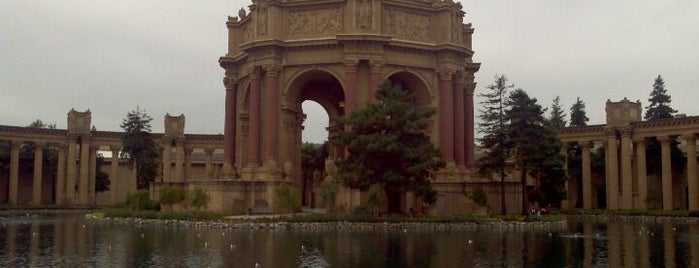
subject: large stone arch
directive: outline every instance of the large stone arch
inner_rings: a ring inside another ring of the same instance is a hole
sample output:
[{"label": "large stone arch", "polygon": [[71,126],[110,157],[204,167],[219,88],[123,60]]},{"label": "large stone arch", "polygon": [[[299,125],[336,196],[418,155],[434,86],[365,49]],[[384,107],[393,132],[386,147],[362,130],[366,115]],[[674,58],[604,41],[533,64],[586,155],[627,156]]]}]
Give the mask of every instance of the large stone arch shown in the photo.
[{"label": "large stone arch", "polygon": [[[225,162],[231,179],[257,184],[247,202],[249,206],[274,203],[272,187],[286,181],[296,187],[300,179],[300,146],[302,125],[305,117],[300,104],[305,100],[312,100],[320,104],[331,117],[347,115],[377,101],[374,94],[378,86],[386,79],[416,93],[416,106],[438,110],[428,130],[434,142],[449,153],[443,156],[449,168],[436,174],[435,180],[451,188],[454,182],[463,183],[470,179],[472,165],[465,161],[463,141],[473,137],[464,133],[474,121],[464,120],[465,107],[473,108],[472,100],[463,96],[465,92],[472,92],[475,85],[473,74],[478,71],[480,65],[472,61],[471,38],[473,31],[470,24],[464,24],[462,6],[448,0],[440,0],[436,2],[387,0],[373,1],[322,2],[307,0],[281,2],[268,0],[258,0],[251,5],[248,12],[244,9],[228,20],[229,41],[227,54],[219,59],[219,64],[225,69],[226,111],[225,145],[227,153]],[[340,198],[338,205],[347,209],[359,204],[359,195],[351,194]],[[341,157],[343,150],[335,150],[332,157]],[[330,137],[337,127],[330,125]],[[451,207],[460,206],[457,202],[449,202]],[[458,198],[460,203],[464,196],[459,191]],[[445,208],[445,212],[458,211]]]}]

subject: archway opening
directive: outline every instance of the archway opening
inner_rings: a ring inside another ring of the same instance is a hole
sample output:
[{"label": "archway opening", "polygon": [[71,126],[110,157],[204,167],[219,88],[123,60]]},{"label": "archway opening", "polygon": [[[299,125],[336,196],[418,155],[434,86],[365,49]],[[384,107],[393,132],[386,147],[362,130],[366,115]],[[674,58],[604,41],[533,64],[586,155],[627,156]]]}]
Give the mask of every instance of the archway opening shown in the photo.
[{"label": "archway opening", "polygon": [[325,176],[326,161],[340,157],[340,151],[331,145],[333,138],[337,135],[340,128],[332,123],[331,118],[344,116],[344,90],[338,79],[328,71],[320,70],[310,70],[295,78],[291,84],[286,95],[288,103],[295,110],[299,112],[303,122],[299,127],[295,148],[299,148],[297,152],[292,152],[292,155],[297,155],[294,165],[300,167],[298,175],[293,181],[301,193],[302,205],[312,207],[321,207],[319,188]]}]

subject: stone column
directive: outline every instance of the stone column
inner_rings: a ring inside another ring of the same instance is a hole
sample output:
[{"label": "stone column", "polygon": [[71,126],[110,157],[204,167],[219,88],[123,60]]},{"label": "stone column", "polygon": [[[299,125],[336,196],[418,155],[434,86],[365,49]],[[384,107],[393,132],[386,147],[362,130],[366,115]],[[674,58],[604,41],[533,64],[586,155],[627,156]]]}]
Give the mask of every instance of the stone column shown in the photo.
[{"label": "stone column", "polygon": [[214,149],[212,148],[205,148],[205,155],[206,153],[205,160],[205,173],[207,178],[212,178],[213,176],[213,155]]},{"label": "stone column", "polygon": [[119,203],[119,180],[118,176],[119,160],[119,153],[120,147],[115,145],[110,145],[111,155],[112,153],[111,162],[110,178],[111,182],[110,186],[110,191],[111,205],[115,205]]},{"label": "stone column", "polygon": [[453,70],[446,68],[442,68],[438,71],[440,90],[439,91],[439,114],[440,136],[439,146],[442,152],[443,160],[448,163],[454,161],[454,148],[453,144],[454,126],[453,102],[454,98],[453,80]]},{"label": "stone column", "polygon": [[571,204],[575,204],[571,201],[571,193],[569,181],[570,179],[568,172],[568,148],[567,146],[564,142],[561,148],[560,154],[563,158],[563,167],[564,173],[568,179],[567,178],[564,182],[564,190],[566,191],[567,195],[566,199],[561,201],[561,208],[564,209],[569,209],[571,208]]},{"label": "stone column", "polygon": [[673,208],[672,176],[671,166],[670,143],[670,136],[660,136],[656,138],[661,143],[662,175],[662,180],[663,210],[672,210]]},{"label": "stone column", "polygon": [[178,139],[176,147],[175,164],[175,177],[173,181],[176,182],[182,182],[184,177],[184,140],[182,139]]},{"label": "stone column", "polygon": [[699,210],[699,181],[697,177],[697,163],[696,158],[697,154],[696,149],[696,137],[694,134],[682,136],[686,142],[687,160],[687,173],[688,195],[689,206],[688,211],[694,211]]},{"label": "stone column", "polygon": [[461,167],[465,167],[465,123],[465,97],[464,78],[462,73],[457,73],[454,83],[455,98],[455,109],[454,120],[455,124],[454,128],[455,156],[455,162],[457,166]]},{"label": "stone column", "polygon": [[250,78],[249,103],[249,126],[247,143],[248,151],[248,165],[255,167],[260,166],[259,151],[260,117],[260,80],[259,82],[260,75],[258,69],[254,69],[250,74]]},{"label": "stone column", "polygon": [[35,142],[34,162],[33,179],[33,190],[32,201],[33,205],[41,205],[41,199],[43,164],[43,143],[39,142]]},{"label": "stone column", "polygon": [[[224,135],[224,165],[228,170],[232,170],[235,165],[236,143],[236,137],[237,133],[236,129],[237,119],[237,92],[238,80],[236,75],[227,75],[224,79],[224,84],[226,89],[225,110]],[[207,176],[211,176],[209,172]]]},{"label": "stone column", "polygon": [[75,203],[75,188],[76,182],[78,177],[76,168],[77,146],[76,141],[74,137],[69,137],[68,146],[67,158],[66,169],[66,185],[65,198],[67,203]]},{"label": "stone column", "polygon": [[633,209],[633,198],[632,193],[633,193],[632,170],[632,156],[633,152],[632,150],[631,133],[631,129],[626,129],[621,132],[621,170],[622,182],[621,186],[622,190],[622,209]]},{"label": "stone column", "polygon": [[590,156],[591,142],[580,142],[577,144],[581,147],[582,161],[582,189],[583,209],[592,209],[592,193],[591,170],[591,161]]},{"label": "stone column", "polygon": [[21,147],[23,143],[19,141],[10,141],[11,150],[10,161],[10,178],[8,190],[9,191],[8,200],[10,204],[14,205],[18,204],[18,193],[19,179],[18,181],[19,175],[19,152]]},{"label": "stone column", "polygon": [[619,192],[618,184],[619,178],[618,165],[619,161],[618,160],[617,141],[615,133],[610,133],[608,137],[606,149],[606,171],[607,176],[606,180],[607,188],[606,186],[607,194],[607,205],[608,209],[619,209],[619,204],[618,200]]},{"label": "stone column", "polygon": [[638,187],[638,197],[639,201],[636,205],[636,209],[647,209],[647,200],[648,188],[646,164],[646,149],[645,138],[641,137],[635,140],[636,144],[635,146],[636,152],[637,179]]},{"label": "stone column", "polygon": [[265,89],[264,100],[265,104],[264,123],[264,158],[265,162],[270,161],[278,162],[278,152],[279,122],[279,91],[278,87],[279,73],[279,67],[275,65],[265,66]]},{"label": "stone column", "polygon": [[186,181],[190,179],[191,179],[192,161],[192,156],[193,148],[189,147],[187,148],[185,148],[185,170],[184,174],[185,174],[182,181]]},{"label": "stone column", "polygon": [[375,94],[378,88],[381,83],[383,71],[383,62],[371,60],[370,65],[370,78],[368,96],[368,103],[376,103],[377,101],[375,97]]},{"label": "stone column", "polygon": [[60,205],[64,203],[65,199],[66,179],[66,159],[65,144],[57,144],[56,148],[58,156],[57,163],[56,187],[55,189],[56,203]]},{"label": "stone column", "polygon": [[357,108],[357,94],[356,90],[357,80],[357,74],[358,60],[346,60],[344,64],[345,76],[345,85],[346,89],[345,103],[345,116],[348,116],[355,112]]},{"label": "stone column", "polygon": [[78,188],[79,190],[79,199],[80,205],[88,205],[88,185],[89,171],[90,149],[90,145],[88,140],[84,136],[80,147],[79,178]]},{"label": "stone column", "polygon": [[164,142],[162,157],[162,177],[161,181],[164,182],[172,182],[171,173],[172,162],[171,157],[172,147],[170,141],[168,141]]},{"label": "stone column", "polygon": [[95,204],[96,193],[95,190],[96,185],[97,161],[97,151],[99,148],[99,146],[90,146],[89,174],[87,190],[88,196],[88,204],[91,206]]},{"label": "stone column", "polygon": [[476,84],[477,83],[470,83],[466,86],[465,99],[465,139],[465,163],[467,168],[471,169],[475,168],[475,154],[474,121],[475,117],[474,108],[474,96],[473,96]]}]

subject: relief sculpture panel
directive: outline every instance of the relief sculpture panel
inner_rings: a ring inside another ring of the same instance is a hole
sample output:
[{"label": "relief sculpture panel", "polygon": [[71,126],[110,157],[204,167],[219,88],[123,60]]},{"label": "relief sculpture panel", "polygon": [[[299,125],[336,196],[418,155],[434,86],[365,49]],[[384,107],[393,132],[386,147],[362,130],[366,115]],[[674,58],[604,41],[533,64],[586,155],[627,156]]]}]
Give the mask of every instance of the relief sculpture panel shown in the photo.
[{"label": "relief sculpture panel", "polygon": [[340,32],[342,23],[341,13],[339,9],[327,9],[323,10],[314,10],[293,12],[289,12],[287,22],[288,28],[287,32],[289,36],[318,36],[335,34]]},{"label": "relief sculpture panel", "polygon": [[383,33],[410,39],[423,40],[428,39],[428,34],[431,22],[429,17],[425,15],[412,13],[394,9],[384,9],[382,14],[383,20]]}]

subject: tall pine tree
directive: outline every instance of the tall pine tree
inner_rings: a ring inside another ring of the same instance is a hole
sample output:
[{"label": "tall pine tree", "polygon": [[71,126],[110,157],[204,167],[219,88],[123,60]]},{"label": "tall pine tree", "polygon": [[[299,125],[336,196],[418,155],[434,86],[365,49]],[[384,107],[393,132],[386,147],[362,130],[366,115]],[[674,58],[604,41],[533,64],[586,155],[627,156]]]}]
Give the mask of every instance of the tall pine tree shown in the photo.
[{"label": "tall pine tree", "polygon": [[570,126],[586,126],[589,119],[586,115],[585,107],[585,103],[578,97],[575,103],[571,106],[570,121]]},{"label": "tall pine tree", "polygon": [[659,74],[654,82],[652,91],[648,100],[650,104],[645,108],[647,109],[643,119],[648,120],[655,120],[659,119],[674,118],[673,114],[678,111],[670,107],[671,97],[667,92],[663,78]]},{"label": "tall pine tree", "polygon": [[154,181],[159,175],[160,167],[160,157],[161,147],[156,143],[151,134],[151,124],[152,118],[146,114],[145,110],[140,110],[137,106],[137,109],[128,113],[120,126],[125,132],[122,138],[123,149],[122,150],[122,157],[126,157],[130,166],[136,169],[137,189],[148,189],[150,182]]},{"label": "tall pine tree", "polygon": [[483,136],[478,139],[484,152],[483,156],[477,160],[478,173],[482,176],[492,178],[494,174],[498,174],[501,184],[501,211],[504,215],[507,211],[505,200],[504,181],[509,168],[506,162],[510,156],[512,147],[509,136],[506,100],[510,89],[514,88],[514,84],[509,83],[507,78],[503,75],[496,75],[493,83],[486,87],[487,91],[480,94],[484,100],[480,103],[483,107],[480,111],[478,127]]},{"label": "tall pine tree", "polygon": [[565,119],[566,114],[565,113],[562,108],[560,104],[560,97],[556,96],[553,100],[551,107],[550,115],[548,119],[548,123],[554,128],[561,128],[565,127],[567,123]]},{"label": "tall pine tree", "polygon": [[[511,93],[507,102],[508,109],[506,114],[510,122],[509,135],[515,150],[513,159],[520,173],[522,192],[522,213],[526,213],[531,198],[541,204],[545,201],[550,202],[554,205],[558,205],[562,195],[562,183],[565,179],[565,173],[563,167],[563,159],[560,153],[562,145],[554,129],[546,124],[542,107],[538,104],[536,98],[531,98],[523,89],[517,89]],[[533,193],[528,193],[527,176],[532,176],[536,182]]]},{"label": "tall pine tree", "polygon": [[[659,75],[654,81],[652,89],[648,100],[649,104],[646,108],[646,112],[644,116],[644,120],[655,120],[673,118],[677,111],[670,106],[671,101],[671,97],[667,92],[663,78]],[[647,172],[653,174],[658,174],[662,172],[661,161],[661,145],[657,138],[651,137],[647,143],[646,148]],[[671,141],[671,160],[672,166],[675,171],[682,172],[686,163],[684,154],[678,147],[679,143],[675,136]]]},{"label": "tall pine tree", "polygon": [[418,109],[413,103],[413,93],[392,85],[385,81],[376,92],[377,103],[369,105],[347,117],[333,119],[352,127],[347,131],[342,131],[335,143],[348,149],[349,156],[337,162],[338,171],[337,175],[346,186],[364,191],[375,185],[381,186],[386,194],[389,213],[401,213],[401,198],[408,190],[431,204],[436,200],[436,191],[432,188],[429,175],[445,165],[440,159],[441,153],[431,142],[429,136],[425,133],[428,119],[435,114],[435,110]]}]

